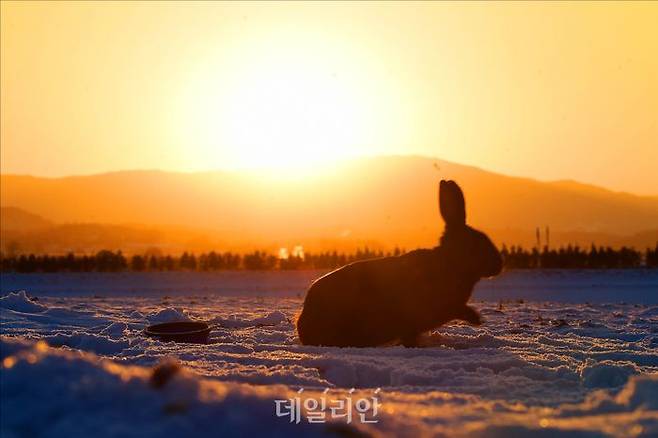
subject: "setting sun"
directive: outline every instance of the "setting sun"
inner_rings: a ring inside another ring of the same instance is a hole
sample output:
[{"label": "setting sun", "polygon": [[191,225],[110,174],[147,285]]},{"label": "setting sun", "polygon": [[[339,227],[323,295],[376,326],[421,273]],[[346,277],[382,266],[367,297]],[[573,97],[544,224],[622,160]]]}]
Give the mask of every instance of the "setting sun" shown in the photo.
[{"label": "setting sun", "polygon": [[[363,110],[347,84],[342,83],[325,70],[315,69],[304,64],[283,62],[252,71],[242,85],[233,90],[226,98],[226,139],[236,150],[236,163],[240,165],[277,166],[304,165],[324,160],[343,157],[353,148],[360,143],[367,134],[362,117]],[[211,130],[217,123],[213,120],[206,120],[209,140],[219,136]],[[213,101],[205,114],[215,114],[222,108],[212,108]]]},{"label": "setting sun", "polygon": [[[348,50],[339,51],[322,48],[323,43],[331,48],[331,43],[311,34],[310,41],[307,35],[292,35],[273,48],[268,45],[242,46],[227,69],[220,65],[214,65],[212,59],[201,62],[198,76],[192,76],[184,92],[185,103],[183,119],[189,120],[183,127],[183,135],[193,147],[197,156],[214,157],[221,151],[224,166],[240,168],[293,169],[299,170],[366,152],[381,124],[385,125],[395,117],[400,121],[402,117],[387,114],[386,107],[392,107],[390,97],[369,93],[368,81],[374,82],[378,80],[376,71],[367,72],[370,77],[366,79],[363,73],[370,65],[353,57]],[[226,145],[230,145],[230,154],[226,153]],[[353,70],[356,65],[361,72]]]}]

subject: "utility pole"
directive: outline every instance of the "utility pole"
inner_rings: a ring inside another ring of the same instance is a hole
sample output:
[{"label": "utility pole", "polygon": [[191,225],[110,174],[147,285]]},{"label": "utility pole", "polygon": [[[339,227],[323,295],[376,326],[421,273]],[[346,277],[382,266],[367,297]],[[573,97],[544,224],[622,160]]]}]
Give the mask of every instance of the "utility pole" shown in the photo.
[{"label": "utility pole", "polygon": [[540,230],[540,228],[538,227],[536,227],[536,246],[539,251],[541,248]]}]

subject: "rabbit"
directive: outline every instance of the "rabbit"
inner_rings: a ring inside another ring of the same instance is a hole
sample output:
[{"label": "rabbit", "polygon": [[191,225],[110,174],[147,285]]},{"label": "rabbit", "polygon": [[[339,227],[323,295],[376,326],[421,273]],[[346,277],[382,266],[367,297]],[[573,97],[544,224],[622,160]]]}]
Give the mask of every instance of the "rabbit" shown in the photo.
[{"label": "rabbit", "polygon": [[466,225],[465,203],[462,191],[455,182],[442,180],[439,185],[439,209],[446,226],[439,246],[432,249],[418,249],[399,256],[386,257],[354,262],[329,273],[314,281],[306,293],[302,311],[297,321],[297,330],[301,343],[307,345],[349,347],[371,347],[401,343],[406,346],[417,346],[421,335],[452,320],[463,320],[474,325],[482,324],[479,313],[467,304],[474,286],[481,278],[495,276],[502,271],[502,258],[497,248],[485,234]]}]

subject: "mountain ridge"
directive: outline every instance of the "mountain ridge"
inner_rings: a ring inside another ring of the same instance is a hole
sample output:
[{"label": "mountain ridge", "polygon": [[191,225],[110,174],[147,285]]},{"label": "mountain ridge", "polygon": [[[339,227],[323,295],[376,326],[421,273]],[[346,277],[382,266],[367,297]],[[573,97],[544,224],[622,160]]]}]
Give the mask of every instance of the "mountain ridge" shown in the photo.
[{"label": "mountain ridge", "polygon": [[[348,159],[336,162],[338,164],[351,161],[401,159],[419,159],[447,163],[494,175],[527,181],[553,185],[565,188],[586,189],[609,194],[626,195],[634,197],[658,201],[658,194],[652,195],[634,193],[622,190],[618,190],[590,183],[583,182],[573,179],[544,180],[528,176],[507,174],[478,166],[453,162],[439,158],[420,155],[380,155],[378,156],[365,156]],[[0,177],[21,178],[28,178],[38,180],[70,180],[92,177],[110,177],[137,174],[145,175],[150,174],[201,175],[221,174],[225,175],[247,173],[257,173],[259,168],[231,169],[217,169],[190,171],[180,170],[171,170],[155,168],[137,168],[130,169],[111,170],[97,173],[56,176],[46,176],[17,173],[1,173]]]},{"label": "mountain ridge", "polygon": [[159,170],[128,170],[100,174],[51,178],[1,174],[1,205],[21,208],[59,224],[142,224],[148,227],[180,227],[191,230],[201,230],[230,247],[266,247],[296,242],[326,248],[330,245],[342,247],[368,242],[385,247],[400,245],[408,248],[435,244],[442,229],[436,206],[437,183],[441,179],[454,179],[464,188],[470,224],[487,232],[498,242],[534,244],[536,227],[550,227],[553,244],[569,243],[560,236],[567,236],[578,243],[590,243],[586,240],[597,235],[601,244],[625,242],[624,236],[647,235],[635,243],[650,245],[658,222],[658,198],[613,191],[595,186],[567,181],[545,182],[529,178],[499,174],[475,167],[427,157],[385,156],[344,161],[300,177],[278,179],[258,171],[237,171],[171,172]]}]

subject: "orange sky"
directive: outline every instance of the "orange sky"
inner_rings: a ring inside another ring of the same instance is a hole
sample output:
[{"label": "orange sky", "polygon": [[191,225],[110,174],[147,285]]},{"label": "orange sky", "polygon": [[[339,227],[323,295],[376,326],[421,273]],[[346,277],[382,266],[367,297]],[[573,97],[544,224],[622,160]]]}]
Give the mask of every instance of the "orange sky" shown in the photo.
[{"label": "orange sky", "polygon": [[570,178],[637,193],[658,194],[658,25],[658,3],[403,3],[243,3],[69,3],[3,2],[1,13],[1,172],[55,176],[139,168],[186,170],[251,167],[309,169],[332,160],[355,155],[421,154],[479,166],[498,172],[547,179]]}]

